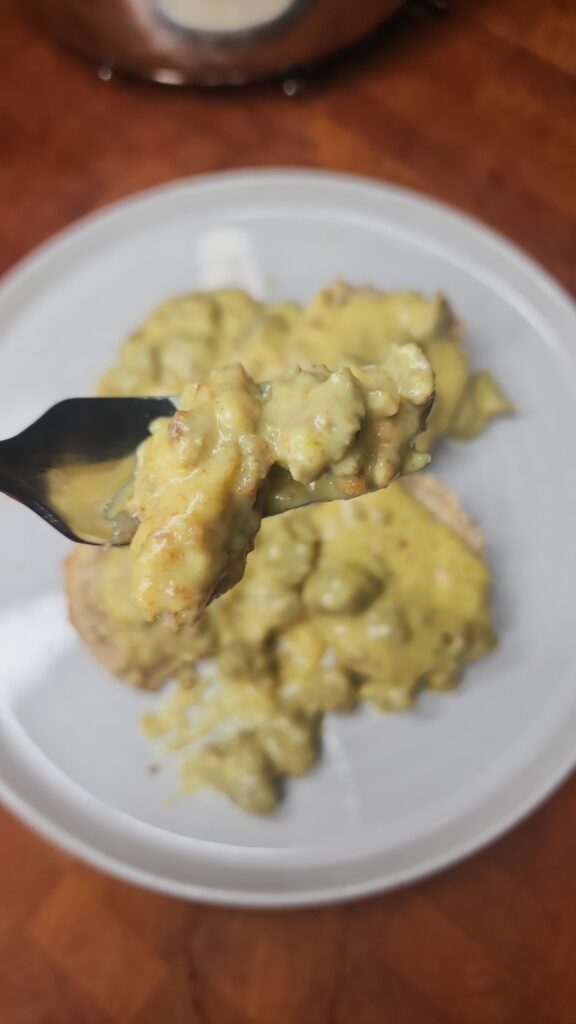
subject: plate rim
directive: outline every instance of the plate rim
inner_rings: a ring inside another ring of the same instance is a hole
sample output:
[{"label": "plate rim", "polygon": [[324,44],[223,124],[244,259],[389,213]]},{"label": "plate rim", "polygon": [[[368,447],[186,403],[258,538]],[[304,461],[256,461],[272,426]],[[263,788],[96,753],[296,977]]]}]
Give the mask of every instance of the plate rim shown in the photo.
[{"label": "plate rim", "polygon": [[[353,205],[353,193],[360,189],[375,199],[396,199],[414,207],[426,208],[429,213],[476,237],[484,246],[496,251],[533,283],[535,295],[545,293],[552,302],[561,318],[567,317],[576,335],[576,308],[570,294],[539,263],[506,237],[469,214],[421,193],[372,178],[321,170],[292,168],[262,169],[254,168],[181,178],[120,198],[74,221],[43,242],[9,269],[0,280],[0,308],[14,291],[27,286],[30,276],[42,271],[48,261],[66,251],[70,242],[88,237],[95,227],[114,222],[119,214],[145,208],[151,201],[205,189],[239,189],[237,199],[231,198],[229,205],[242,204],[242,187],[266,184],[277,188],[284,184],[303,187],[325,185],[347,190]],[[558,757],[559,743],[553,767],[543,765],[539,787],[533,785],[522,803],[512,795],[512,809],[504,809],[484,831],[453,844],[452,848],[428,859],[425,863],[394,874],[348,885],[308,890],[258,892],[241,889],[219,889],[182,882],[158,873],[149,872],[95,848],[49,817],[43,814],[0,777],[0,798],[10,810],[39,833],[70,853],[124,881],[167,894],[207,903],[251,907],[292,907],[324,904],[356,899],[403,885],[437,872],[480,850],[519,823],[562,783],[576,764],[576,751],[569,748]],[[528,764],[533,767],[546,758],[548,747],[547,743]],[[529,768],[527,764],[507,782],[506,788],[513,787]]]}]

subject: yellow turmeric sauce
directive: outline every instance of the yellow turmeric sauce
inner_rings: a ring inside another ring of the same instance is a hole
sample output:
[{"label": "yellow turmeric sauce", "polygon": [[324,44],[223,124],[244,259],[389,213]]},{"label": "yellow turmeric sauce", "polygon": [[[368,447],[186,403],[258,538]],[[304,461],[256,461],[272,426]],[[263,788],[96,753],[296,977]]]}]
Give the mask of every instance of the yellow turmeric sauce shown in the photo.
[{"label": "yellow turmeric sauce", "polygon": [[151,437],[140,447],[133,491],[125,507],[138,524],[131,546],[133,597],[138,607],[149,621],[161,614],[171,614],[177,623],[196,620],[210,601],[242,579],[247,554],[252,550],[262,515],[313,502],[354,497],[388,485],[398,476],[422,468],[429,456],[412,450],[414,441],[424,425],[434,392],[431,367],[417,346],[409,344],[387,348],[381,365],[332,372],[319,365],[308,370],[292,367],[277,380],[257,385],[239,364],[212,371],[206,381],[186,385],[173,418],[155,422]]},{"label": "yellow turmeric sauce", "polygon": [[[364,700],[385,711],[408,707],[423,688],[445,690],[457,686],[464,664],[488,651],[495,643],[488,606],[489,574],[482,558],[398,482],[385,490],[346,502],[309,506],[264,521],[241,582],[212,603],[194,626],[187,622],[177,629],[166,613],[149,623],[131,597],[130,553],[122,548],[103,553],[98,562],[94,589],[111,639],[126,652],[121,676],[143,687],[173,676],[180,684],[159,710],[144,717],[144,729],[181,757],[183,790],[211,784],[249,811],[269,812],[277,803],[283,778],[303,775],[316,758],[323,714],[351,709]],[[206,382],[212,370],[238,361],[257,380],[279,379],[293,363],[306,369],[322,363],[336,370],[382,363],[392,346],[419,345],[436,374],[436,403],[417,447],[423,448],[442,434],[470,437],[509,406],[490,375],[471,373],[459,326],[445,300],[404,293],[382,294],[338,284],[319,295],[304,309],[290,303],[262,305],[241,292],[225,291],[188,296],[166,303],[124,344],[118,363],[101,382],[101,394],[178,394],[186,381]],[[194,569],[181,559],[185,584],[195,587]]]}]

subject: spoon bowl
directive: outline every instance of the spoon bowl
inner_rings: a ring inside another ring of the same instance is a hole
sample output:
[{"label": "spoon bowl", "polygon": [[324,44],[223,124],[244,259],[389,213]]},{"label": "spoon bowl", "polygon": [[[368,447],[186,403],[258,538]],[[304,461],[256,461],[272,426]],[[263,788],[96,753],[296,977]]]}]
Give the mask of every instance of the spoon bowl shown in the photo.
[{"label": "spoon bowl", "polygon": [[116,513],[117,497],[130,486],[136,463],[136,450],[149,434],[151,424],[158,418],[172,416],[176,408],[175,400],[167,397],[140,397],[136,398],[73,398],[59,402],[17,436],[0,442],[0,491],[24,504],[69,539],[79,543],[121,545],[129,543],[135,527],[134,520],[124,512]]}]

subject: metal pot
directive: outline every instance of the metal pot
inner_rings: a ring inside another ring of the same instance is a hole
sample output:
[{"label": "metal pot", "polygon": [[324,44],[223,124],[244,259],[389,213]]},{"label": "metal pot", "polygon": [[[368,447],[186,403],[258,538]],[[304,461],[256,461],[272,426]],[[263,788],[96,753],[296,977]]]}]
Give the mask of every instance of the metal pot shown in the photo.
[{"label": "metal pot", "polygon": [[100,64],[164,82],[212,85],[240,83],[273,75],[298,66],[309,64],[357,40],[402,5],[403,0],[26,0],[27,6],[50,35]]}]

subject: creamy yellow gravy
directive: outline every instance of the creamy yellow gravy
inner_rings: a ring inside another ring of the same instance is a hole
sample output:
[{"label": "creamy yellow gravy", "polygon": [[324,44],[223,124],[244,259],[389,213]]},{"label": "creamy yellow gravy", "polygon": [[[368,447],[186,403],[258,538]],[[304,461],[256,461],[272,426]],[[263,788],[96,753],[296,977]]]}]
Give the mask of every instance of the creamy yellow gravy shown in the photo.
[{"label": "creamy yellow gravy", "polygon": [[239,363],[210,372],[206,381],[187,384],[174,417],[155,422],[152,436],[140,447],[133,491],[126,509],[139,523],[131,545],[133,599],[149,621],[161,614],[172,614],[176,624],[197,619],[209,602],[239,581],[264,514],[318,501],[354,497],[388,485],[398,476],[422,468],[429,456],[412,450],[415,438],[422,429],[433,397],[433,376],[429,363],[415,344],[389,346],[378,366],[331,371],[320,365],[307,370],[291,366],[279,379],[258,385]]},{"label": "creamy yellow gravy", "polygon": [[[169,616],[148,623],[131,599],[130,556],[124,549],[109,550],[100,560],[94,585],[111,639],[126,653],[121,675],[137,685],[152,686],[173,675],[180,682],[161,709],[145,717],[144,728],[181,756],[183,790],[207,784],[222,790],[248,811],[267,812],[276,805],[284,777],[303,775],[317,755],[323,713],[348,710],[365,699],[384,711],[408,707],[422,688],[448,689],[457,684],[462,667],[494,644],[487,599],[489,578],[483,561],[398,483],[384,491],[354,500],[296,510],[264,522],[242,582],[211,604],[197,624],[173,631]],[[304,309],[288,302],[264,306],[240,292],[224,291],[187,296],[164,304],[124,345],[117,365],[103,378],[100,391],[106,394],[176,394],[189,379],[205,381],[212,369],[238,359],[257,380],[281,376],[290,364],[358,367],[380,361],[391,345],[419,344],[436,373],[436,403],[422,441],[423,446],[445,432],[468,438],[509,407],[490,375],[472,375],[458,325],[445,300],[404,293],[383,295],[338,284],[319,295]]]},{"label": "creamy yellow gravy", "polygon": [[124,510],[123,493],[132,494],[132,482],[136,469],[136,456],[134,452],[126,457],[99,463],[74,463],[47,470],[45,483],[51,508],[59,515],[77,537],[87,542],[96,544],[109,543],[113,544],[124,543],[123,534],[129,541],[136,525]]}]

